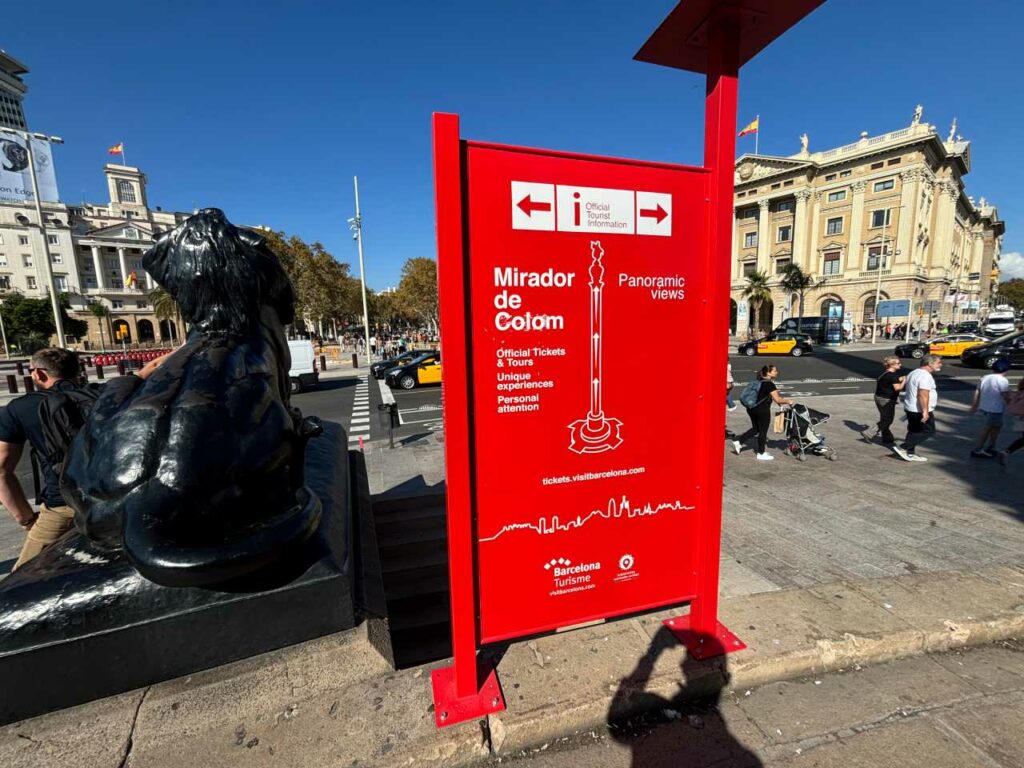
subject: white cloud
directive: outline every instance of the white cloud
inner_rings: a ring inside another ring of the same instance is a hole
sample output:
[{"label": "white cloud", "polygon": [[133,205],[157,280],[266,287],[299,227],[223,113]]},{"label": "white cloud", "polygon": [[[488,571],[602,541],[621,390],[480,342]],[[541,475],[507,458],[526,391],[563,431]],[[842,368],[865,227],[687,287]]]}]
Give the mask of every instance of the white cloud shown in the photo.
[{"label": "white cloud", "polygon": [[1016,278],[1024,278],[1024,255],[1020,252],[1010,252],[1001,254],[999,263],[1000,281],[1005,281]]}]

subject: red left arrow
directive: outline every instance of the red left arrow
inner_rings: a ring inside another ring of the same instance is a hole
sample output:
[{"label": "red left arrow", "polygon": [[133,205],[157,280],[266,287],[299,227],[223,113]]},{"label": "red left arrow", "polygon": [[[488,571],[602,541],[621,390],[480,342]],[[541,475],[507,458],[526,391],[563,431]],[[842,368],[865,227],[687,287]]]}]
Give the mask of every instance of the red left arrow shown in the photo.
[{"label": "red left arrow", "polygon": [[641,217],[656,218],[656,223],[660,223],[668,216],[668,212],[663,209],[658,203],[655,209],[640,209],[639,214]]},{"label": "red left arrow", "polygon": [[517,205],[527,216],[531,215],[533,211],[551,211],[551,203],[533,202],[529,194],[517,203]]}]

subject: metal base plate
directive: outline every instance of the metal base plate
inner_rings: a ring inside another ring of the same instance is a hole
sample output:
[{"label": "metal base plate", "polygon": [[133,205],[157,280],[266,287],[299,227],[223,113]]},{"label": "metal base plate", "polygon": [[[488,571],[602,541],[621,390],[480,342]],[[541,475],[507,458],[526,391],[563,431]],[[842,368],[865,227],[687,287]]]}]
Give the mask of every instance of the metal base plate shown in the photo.
[{"label": "metal base plate", "polygon": [[745,644],[720,622],[716,622],[716,630],[713,636],[694,631],[690,626],[691,620],[690,614],[663,620],[663,624],[687,649],[690,655],[697,660],[701,660],[739,651],[748,648]]},{"label": "metal base plate", "polygon": [[455,669],[454,665],[434,670],[431,674],[435,719],[438,728],[484,717],[490,714],[502,711],[506,708],[496,671],[492,669],[486,670],[487,674],[479,692],[468,697],[458,698],[456,694],[455,677]]}]

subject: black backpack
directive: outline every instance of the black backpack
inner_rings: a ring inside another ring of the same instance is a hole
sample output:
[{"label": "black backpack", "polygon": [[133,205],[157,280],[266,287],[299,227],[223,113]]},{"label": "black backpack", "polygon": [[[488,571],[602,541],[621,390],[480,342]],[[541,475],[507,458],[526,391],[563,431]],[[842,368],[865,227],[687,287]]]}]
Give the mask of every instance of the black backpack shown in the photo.
[{"label": "black backpack", "polygon": [[88,418],[93,406],[101,391],[101,387],[94,385],[79,386],[75,385],[63,386],[57,385],[44,393],[39,405],[38,413],[44,444],[40,449],[33,446],[31,456],[36,499],[41,497],[40,464],[48,465],[59,479],[62,474],[65,462],[72,442]]}]

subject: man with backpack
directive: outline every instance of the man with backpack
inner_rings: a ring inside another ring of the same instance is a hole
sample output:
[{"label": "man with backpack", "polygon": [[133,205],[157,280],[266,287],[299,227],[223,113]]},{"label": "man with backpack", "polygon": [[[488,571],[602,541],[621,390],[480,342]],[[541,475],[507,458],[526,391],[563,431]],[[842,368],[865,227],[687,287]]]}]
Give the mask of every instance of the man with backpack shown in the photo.
[{"label": "man with backpack", "polygon": [[[30,371],[36,390],[13,400],[0,410],[0,502],[28,534],[14,569],[16,569],[51,545],[72,527],[74,512],[60,493],[60,473],[72,439],[84,422],[98,393],[98,388],[78,386],[79,365],[76,353],[60,348],[46,348],[35,353],[30,360]],[[30,505],[15,471],[27,441],[31,445],[38,512]]]}]

